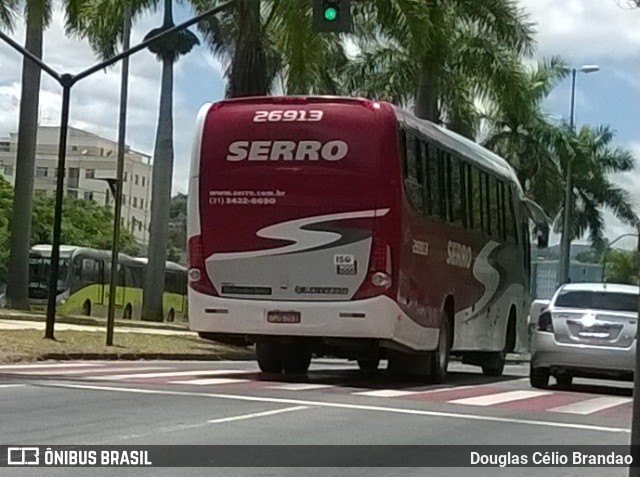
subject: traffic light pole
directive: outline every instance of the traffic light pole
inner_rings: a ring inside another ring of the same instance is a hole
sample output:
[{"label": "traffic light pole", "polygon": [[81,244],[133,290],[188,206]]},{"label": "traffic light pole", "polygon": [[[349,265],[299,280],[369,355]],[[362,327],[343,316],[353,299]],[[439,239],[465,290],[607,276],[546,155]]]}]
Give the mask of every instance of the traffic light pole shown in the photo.
[{"label": "traffic light pole", "polygon": [[162,38],[183,30],[199,22],[228,8],[231,2],[226,2],[146,40],[131,48],[127,49],[110,59],[97,64],[75,75],[69,74],[60,74],[0,30],[0,39],[35,63],[46,73],[60,84],[62,88],[62,105],[58,157],[58,174],[56,186],[56,198],[53,231],[53,236],[49,282],[45,338],[55,339],[54,334],[55,315],[59,269],[62,210],[62,204],[64,192],[64,182],[66,155],[66,146],[69,117],[69,111],[72,87],[81,80],[120,61],[146,48],[151,44]]}]

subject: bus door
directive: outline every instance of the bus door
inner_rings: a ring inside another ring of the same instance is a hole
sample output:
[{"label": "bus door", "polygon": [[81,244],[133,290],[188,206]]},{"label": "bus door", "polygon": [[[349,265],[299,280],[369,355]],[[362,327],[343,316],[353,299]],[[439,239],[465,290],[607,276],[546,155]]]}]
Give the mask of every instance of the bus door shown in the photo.
[{"label": "bus door", "polygon": [[[118,264],[118,272],[116,275],[116,288],[115,305],[122,307],[124,303],[124,284],[123,269],[122,264]],[[111,268],[111,261],[105,261],[104,264],[103,285],[103,289],[104,303],[108,304],[109,297],[109,293],[110,285],[109,287]]]}]

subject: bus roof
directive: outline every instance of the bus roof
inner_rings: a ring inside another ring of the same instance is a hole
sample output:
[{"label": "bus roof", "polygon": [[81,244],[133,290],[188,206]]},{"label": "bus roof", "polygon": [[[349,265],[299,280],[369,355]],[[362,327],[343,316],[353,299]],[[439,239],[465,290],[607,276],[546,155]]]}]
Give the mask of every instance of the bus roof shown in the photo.
[{"label": "bus roof", "polygon": [[[82,252],[108,259],[111,259],[111,251],[105,250],[101,250],[85,247],[70,245],[60,245],[60,258],[71,258],[76,254]],[[37,253],[45,257],[50,257],[52,248],[52,245],[48,244],[38,244],[31,247],[31,252]],[[145,265],[148,263],[148,258],[140,257],[133,257],[120,252],[119,257],[120,261],[129,261],[139,263]],[[166,263],[166,269],[174,271],[186,272],[188,269],[174,262],[168,261]]]},{"label": "bus roof", "polygon": [[378,109],[380,105],[387,105],[395,114],[396,120],[407,127],[413,129],[429,139],[439,146],[456,153],[467,161],[513,184],[519,194],[523,196],[523,190],[515,172],[506,160],[475,142],[450,130],[444,128],[424,119],[420,119],[411,113],[399,107],[384,101],[374,101],[360,97],[330,96],[254,96],[221,100],[207,106],[217,109],[227,106],[247,104],[284,104],[317,103],[338,103],[356,105]]},{"label": "bus roof", "polygon": [[505,159],[496,154],[477,143],[461,135],[437,125],[429,121],[418,118],[412,114],[393,105],[391,105],[394,109],[399,122],[416,131],[428,138],[438,145],[455,152],[469,162],[499,177],[512,183],[517,187],[518,191],[522,194],[522,188],[515,172]]}]

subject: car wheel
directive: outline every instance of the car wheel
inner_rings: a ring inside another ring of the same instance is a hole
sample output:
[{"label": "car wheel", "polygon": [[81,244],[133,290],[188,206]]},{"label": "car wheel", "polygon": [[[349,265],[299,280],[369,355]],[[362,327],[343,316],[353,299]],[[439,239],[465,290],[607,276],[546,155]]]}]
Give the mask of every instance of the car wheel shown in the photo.
[{"label": "car wheel", "polygon": [[256,354],[259,367],[262,372],[269,373],[281,373],[283,366],[281,356],[281,349],[277,344],[269,343],[260,343],[256,343]]},{"label": "car wheel", "polygon": [[571,386],[572,382],[572,376],[567,374],[561,374],[556,376],[555,377],[556,381],[559,386],[566,387]]},{"label": "car wheel", "polygon": [[530,367],[530,383],[532,387],[537,388],[544,389],[548,387],[549,383],[550,374],[549,369],[545,368],[538,368]]}]

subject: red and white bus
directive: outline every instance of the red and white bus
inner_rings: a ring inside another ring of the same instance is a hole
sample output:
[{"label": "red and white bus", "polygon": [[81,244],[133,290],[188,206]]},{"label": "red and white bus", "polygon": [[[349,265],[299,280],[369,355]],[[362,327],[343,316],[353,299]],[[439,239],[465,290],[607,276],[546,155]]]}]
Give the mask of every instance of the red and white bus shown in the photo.
[{"label": "red and white bus", "polygon": [[506,353],[525,346],[530,257],[528,219],[533,209],[541,223],[544,214],[525,200],[514,171],[504,160],[471,141],[383,102],[337,97],[262,97],[227,100],[204,106],[199,115],[191,165],[188,216],[188,243],[190,262],[189,311],[190,325],[202,338],[234,343],[256,343],[257,360],[263,372],[306,372],[312,354],[356,359],[362,369],[376,369],[380,359],[389,359],[389,368],[405,372],[430,373],[436,382],[444,379],[450,354],[461,355],[465,362],[481,365],[486,374],[501,374]]}]

